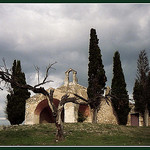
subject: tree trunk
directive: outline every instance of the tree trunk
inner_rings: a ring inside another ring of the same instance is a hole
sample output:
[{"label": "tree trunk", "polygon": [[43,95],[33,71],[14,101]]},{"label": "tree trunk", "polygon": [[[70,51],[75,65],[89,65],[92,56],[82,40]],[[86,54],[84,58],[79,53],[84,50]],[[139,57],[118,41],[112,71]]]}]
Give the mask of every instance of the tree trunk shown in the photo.
[{"label": "tree trunk", "polygon": [[56,137],[56,141],[60,141],[64,140],[63,127],[63,125],[62,124],[58,124],[57,121],[55,124],[57,128]]},{"label": "tree trunk", "polygon": [[63,125],[61,117],[61,114],[63,109],[63,105],[60,104],[60,102],[57,109],[57,111],[53,102],[53,95],[54,91],[52,90],[50,90],[50,94],[48,97],[46,94],[47,101],[48,99],[48,104],[53,114],[53,116],[55,119],[55,124],[57,129],[56,134],[56,141],[60,141],[64,139],[63,130]]},{"label": "tree trunk", "polygon": [[149,112],[147,106],[147,104],[144,112],[143,122],[143,126],[148,126],[149,122],[148,124],[149,116]]},{"label": "tree trunk", "polygon": [[63,109],[63,105],[61,106],[60,107],[60,103],[58,107],[57,115],[56,119],[55,124],[57,128],[56,136],[56,140],[60,141],[64,140],[63,127],[62,119],[61,118],[61,114]]},{"label": "tree trunk", "polygon": [[93,114],[92,123],[97,123],[97,109],[93,109]]}]

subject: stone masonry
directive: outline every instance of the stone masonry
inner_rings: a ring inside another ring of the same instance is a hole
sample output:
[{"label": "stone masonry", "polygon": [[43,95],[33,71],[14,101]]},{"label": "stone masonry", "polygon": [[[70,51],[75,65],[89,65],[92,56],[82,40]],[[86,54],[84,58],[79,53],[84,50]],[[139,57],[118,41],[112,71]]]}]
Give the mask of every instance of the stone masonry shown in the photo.
[{"label": "stone masonry", "polygon": [[[48,106],[48,103],[44,95],[40,94],[37,94],[27,100],[26,103],[25,122],[25,124],[35,124],[53,122],[53,119],[51,111]],[[65,72],[65,77],[64,84],[58,88],[54,90],[54,103],[56,107],[57,107],[60,100],[63,95],[69,92],[70,93],[75,93],[84,98],[87,99],[87,88],[82,86],[78,84],[78,80],[76,76],[77,74],[77,72],[71,68]],[[78,121],[78,111],[83,113],[86,117],[85,123],[86,122],[91,122],[92,120],[92,114],[89,105],[82,105],[71,103],[66,103],[64,107],[64,110],[62,118],[63,118],[64,122],[69,123],[74,123]],[[113,114],[113,109],[111,103],[111,102],[106,103],[106,101],[104,98],[101,104],[100,109],[98,112],[98,122],[100,123],[117,124],[116,118],[114,112]],[[72,72],[73,74],[73,80],[71,83],[69,80],[69,73]],[[50,88],[46,90],[49,91],[53,88]],[[74,94],[70,94],[70,97],[74,96],[72,95]]]}]

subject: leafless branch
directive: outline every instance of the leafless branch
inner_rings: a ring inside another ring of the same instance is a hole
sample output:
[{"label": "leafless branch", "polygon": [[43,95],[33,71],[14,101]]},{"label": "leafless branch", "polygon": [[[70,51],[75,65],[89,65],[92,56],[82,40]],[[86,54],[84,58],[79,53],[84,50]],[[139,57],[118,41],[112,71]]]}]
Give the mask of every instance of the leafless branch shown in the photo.
[{"label": "leafless branch", "polygon": [[23,85],[19,83],[18,82],[16,78],[14,76],[12,79],[12,74],[10,74],[7,70],[9,69],[5,69],[5,71],[0,71],[0,79],[6,83],[6,84],[9,83],[13,85],[17,86],[21,88],[30,90],[34,92],[35,93],[41,93],[45,95],[49,95],[47,91],[43,88],[42,87],[38,88],[36,87],[39,86],[46,83],[50,82],[51,81],[46,81],[37,85],[33,87],[33,86],[27,84]]},{"label": "leafless branch", "polygon": [[5,71],[8,72],[8,70],[6,64],[4,57],[2,60],[3,62]]},{"label": "leafless branch", "polygon": [[[77,104],[88,104],[88,101],[82,97],[76,94],[75,95],[74,93],[75,97],[69,97],[69,93],[68,93],[64,95],[63,95],[60,102],[60,106],[62,106],[69,102],[71,102]],[[80,98],[80,102],[79,100]],[[82,100],[84,101],[81,101]]]},{"label": "leafless branch", "polygon": [[107,104],[110,105],[109,103],[111,100],[109,95],[107,95],[103,98],[105,98]]},{"label": "leafless branch", "polygon": [[76,94],[73,94],[80,99],[81,99],[86,102],[88,102],[88,100]]},{"label": "leafless branch", "polygon": [[38,85],[40,83],[39,78],[39,74],[40,68],[38,66],[34,65],[34,67],[37,72],[38,80]]},{"label": "leafless branch", "polygon": [[54,82],[51,80],[47,81],[46,81],[38,84],[33,87],[35,88],[39,86],[43,85],[50,82]]},{"label": "leafless branch", "polygon": [[49,64],[46,68],[46,72],[45,77],[43,81],[43,84],[45,82],[48,76],[50,68],[52,68],[53,65],[57,63],[58,62],[53,62],[55,63]]},{"label": "leafless branch", "polygon": [[51,80],[46,81],[49,75],[49,71],[55,63],[57,63],[58,62],[54,62],[54,63],[50,64],[46,67],[46,71],[45,76],[42,82],[40,84],[39,79],[39,72],[40,68],[38,66],[34,66],[35,70],[36,69],[38,76],[38,84],[33,87],[35,88],[39,86],[43,85],[50,82],[54,82]]}]

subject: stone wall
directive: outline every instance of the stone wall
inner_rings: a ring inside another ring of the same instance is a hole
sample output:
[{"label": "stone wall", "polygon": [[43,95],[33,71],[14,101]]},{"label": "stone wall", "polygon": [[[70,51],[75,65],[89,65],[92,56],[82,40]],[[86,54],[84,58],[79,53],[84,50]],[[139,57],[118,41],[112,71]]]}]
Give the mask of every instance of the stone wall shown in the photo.
[{"label": "stone wall", "polygon": [[[36,124],[40,123],[40,114],[45,107],[48,107],[48,103],[46,97],[44,95],[40,94],[37,94],[32,97],[26,100],[26,104],[25,117],[25,124]],[[61,92],[61,91],[56,89],[54,92],[54,99],[58,100],[57,101],[61,99],[61,97],[66,93]],[[49,90],[53,88],[50,88],[46,91],[51,91]]]},{"label": "stone wall", "polygon": [[97,118],[98,123],[111,124],[117,124],[117,120],[115,115],[110,101],[109,100],[108,104],[104,98],[101,103],[100,110],[98,111]]},{"label": "stone wall", "polygon": [[75,104],[70,102],[71,103],[66,103],[64,107],[65,112],[64,121],[64,122],[69,123],[76,123],[78,118],[78,111],[79,105]]},{"label": "stone wall", "polygon": [[[46,98],[46,97],[41,94],[36,94],[36,95],[30,98],[26,101],[25,123],[26,124],[36,124],[42,122],[47,122],[48,120],[46,114],[47,109],[48,105]],[[77,72],[75,70],[71,69],[70,69],[65,72],[65,77],[64,84],[58,88],[56,89],[54,89],[54,93],[53,96],[55,100],[60,101],[62,96],[69,92],[70,96],[71,97],[75,96],[73,94],[73,93],[77,94],[82,97],[86,99],[88,98],[87,93],[87,88],[82,86],[78,84],[78,80],[76,76]],[[64,122],[68,122],[68,123],[72,122],[77,122],[78,116],[78,112],[80,108],[80,110],[86,118],[85,122],[92,122],[92,112],[89,106],[88,105],[83,107],[82,105],[82,107],[77,104],[71,103],[66,103],[64,107]],[[109,106],[106,102],[105,99],[103,99],[100,110],[98,112],[98,122],[100,123],[117,124],[116,118],[113,112],[113,108],[112,107],[111,102],[109,102]],[[69,73],[72,72],[73,72],[73,82],[69,82]],[[50,87],[47,91],[49,92],[51,88]],[[79,101],[83,101],[81,100],[79,99]],[[49,112],[48,112],[49,114],[51,113]],[[43,116],[42,117],[42,118],[39,117]],[[44,119],[45,117],[45,121]]]},{"label": "stone wall", "polygon": [[[130,104],[130,109],[131,109],[128,116],[128,120],[127,125],[130,126],[131,126],[131,114],[135,114],[138,113],[139,115],[139,126],[143,126],[143,118],[141,114],[135,111],[135,105],[134,104]],[[150,116],[149,118],[149,127],[150,125]]]},{"label": "stone wall", "polygon": [[[36,95],[30,98],[26,101],[26,105],[25,120],[25,124],[35,124],[40,123],[40,114],[44,108],[48,106],[48,103],[47,103],[43,101],[47,101],[45,97],[41,94],[36,94]],[[79,84],[69,83],[67,86],[63,85],[58,88],[54,90],[54,95],[53,93],[54,99],[60,100],[61,98],[64,94],[69,93],[75,93],[87,99],[87,89]],[[78,114],[79,105],[71,103],[66,103],[64,109],[64,115],[65,113],[64,120],[66,122],[77,122]],[[71,94],[70,95],[70,97],[73,97],[75,95]],[[87,119],[88,122],[90,120],[88,116]],[[51,91],[49,90],[53,88],[50,88],[46,91]],[[79,101],[81,101],[80,99]]]},{"label": "stone wall", "polygon": [[[45,102],[48,101],[44,98],[46,97],[41,94],[36,94],[36,95],[28,99],[26,103],[26,109],[25,120],[25,124],[31,124],[40,123],[40,114],[44,108],[48,106],[48,103]],[[115,124],[117,124],[117,121],[115,116],[113,112],[113,109],[110,101],[108,106],[105,99],[103,99],[101,105],[100,109],[98,112],[98,123]],[[69,84],[69,86],[64,86],[64,85],[54,90],[54,99],[60,100],[62,96],[68,92],[75,93],[87,99],[87,89],[84,87],[78,84],[74,85],[73,84]],[[64,107],[64,122],[70,123],[77,122],[78,116],[79,105],[71,103],[67,103]],[[85,123],[86,122],[92,122],[92,112],[90,108],[87,104],[86,109],[82,107],[82,111],[86,117]],[[71,97],[74,95],[70,94],[70,98]],[[51,88],[47,90],[49,91]]]}]

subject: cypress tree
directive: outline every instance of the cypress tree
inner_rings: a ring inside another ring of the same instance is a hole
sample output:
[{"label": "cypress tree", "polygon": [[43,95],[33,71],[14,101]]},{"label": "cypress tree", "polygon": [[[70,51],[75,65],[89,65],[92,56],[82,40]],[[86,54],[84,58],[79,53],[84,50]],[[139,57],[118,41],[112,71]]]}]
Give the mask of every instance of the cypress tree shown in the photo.
[{"label": "cypress tree", "polygon": [[133,96],[135,103],[135,111],[136,111],[142,114],[143,117],[144,113],[144,110],[145,108],[143,104],[143,98],[145,97],[143,92],[144,90],[143,91],[143,86],[139,83],[137,79],[136,78],[133,90]]},{"label": "cypress tree", "polygon": [[[24,121],[25,117],[25,108],[26,98],[27,100],[30,96],[30,92],[29,94],[28,90],[19,88],[18,87],[11,84],[12,91],[11,93],[7,95],[7,102],[6,111],[7,119],[10,121],[11,125],[20,124]],[[25,75],[22,71],[21,68],[21,64],[19,60],[14,60],[13,66],[12,69],[12,78],[16,80],[17,80],[17,82],[23,85],[25,85],[26,84]]]},{"label": "cypress tree", "polygon": [[147,102],[149,114],[150,117],[150,72],[149,72],[147,77],[146,84],[146,90],[147,98]]},{"label": "cypress tree", "polygon": [[105,83],[107,80],[106,75],[105,77],[105,72],[104,67],[102,62],[102,58],[101,51],[98,45],[99,39],[98,39],[96,34],[96,30],[92,28],[90,32],[90,39],[89,52],[89,56],[88,73],[88,85],[87,92],[89,100],[89,103],[92,110],[93,108],[93,122],[97,123],[97,112],[99,108],[100,104],[101,101],[100,96],[101,95],[104,93]]},{"label": "cypress tree", "polygon": [[146,51],[144,50],[142,50],[139,55],[137,63],[137,74],[134,87],[133,90],[133,96],[135,103],[135,110],[142,114],[143,120],[143,124],[144,126],[148,126],[148,111],[150,111],[150,94],[149,90],[150,84],[150,76],[149,67],[149,63]]},{"label": "cypress tree", "polygon": [[122,68],[120,59],[120,55],[118,51],[116,51],[113,58],[113,77],[111,86],[112,104],[117,116],[118,124],[121,125],[126,125],[127,123],[128,114],[130,110],[129,107],[129,97],[127,93],[125,80]]}]

